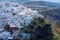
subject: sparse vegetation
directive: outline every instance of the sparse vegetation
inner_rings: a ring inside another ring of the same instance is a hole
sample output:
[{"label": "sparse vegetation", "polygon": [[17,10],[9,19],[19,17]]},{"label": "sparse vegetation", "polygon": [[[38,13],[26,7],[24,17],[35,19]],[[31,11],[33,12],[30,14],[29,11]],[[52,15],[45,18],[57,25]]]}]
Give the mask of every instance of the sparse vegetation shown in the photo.
[{"label": "sparse vegetation", "polygon": [[30,40],[40,40],[38,39],[44,40],[42,39],[47,40],[57,40],[57,37],[53,35],[51,25],[47,19],[45,20],[44,20],[41,18],[36,18],[36,19],[32,21],[30,25],[23,28],[24,31],[22,31],[30,34],[31,34],[31,36]]}]

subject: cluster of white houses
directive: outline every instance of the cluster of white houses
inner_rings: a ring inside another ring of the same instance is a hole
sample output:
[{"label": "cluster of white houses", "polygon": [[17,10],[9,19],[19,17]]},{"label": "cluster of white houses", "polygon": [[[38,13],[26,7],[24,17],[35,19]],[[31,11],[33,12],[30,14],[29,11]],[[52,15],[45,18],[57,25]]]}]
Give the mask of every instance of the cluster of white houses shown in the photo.
[{"label": "cluster of white houses", "polygon": [[[45,17],[40,14],[35,10],[31,10],[31,9],[21,5],[17,3],[11,2],[7,3],[9,2],[3,3],[5,2],[0,2],[0,39],[3,38],[3,40],[13,39],[13,37],[18,37],[18,36],[20,33],[20,29],[24,27],[24,25],[29,25],[30,24],[33,19],[34,21],[34,18],[39,17]],[[22,33],[23,37],[24,36],[28,34]],[[13,32],[12,34],[10,33]],[[7,29],[7,30],[6,31],[6,29]],[[8,30],[10,31],[7,31]]]}]

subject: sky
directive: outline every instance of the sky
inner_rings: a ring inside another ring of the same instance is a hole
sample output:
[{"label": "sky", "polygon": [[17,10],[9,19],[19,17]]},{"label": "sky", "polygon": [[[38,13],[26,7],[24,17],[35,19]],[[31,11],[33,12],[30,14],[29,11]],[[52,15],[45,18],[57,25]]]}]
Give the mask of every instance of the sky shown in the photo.
[{"label": "sky", "polygon": [[[26,2],[31,1],[44,1],[55,2],[60,3],[60,0],[10,0],[11,1],[15,1],[24,2],[28,1]],[[4,1],[4,0],[1,0],[0,1]],[[7,1],[9,0],[5,0],[6,1]]]},{"label": "sky", "polygon": [[60,0],[30,0],[33,1],[44,1],[55,2],[60,3]]}]

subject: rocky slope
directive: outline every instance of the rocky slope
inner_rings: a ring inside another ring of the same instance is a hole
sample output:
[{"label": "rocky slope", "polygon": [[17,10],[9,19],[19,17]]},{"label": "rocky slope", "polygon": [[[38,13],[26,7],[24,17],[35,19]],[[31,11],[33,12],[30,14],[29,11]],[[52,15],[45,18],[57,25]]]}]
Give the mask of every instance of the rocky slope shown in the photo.
[{"label": "rocky slope", "polygon": [[[40,2],[33,2],[21,3],[24,5],[28,7],[28,8],[32,8],[34,10],[38,10],[39,13],[43,15],[44,15],[45,19],[46,18],[51,22],[52,26],[53,34],[54,32],[56,36],[59,37],[60,35],[60,30],[59,32],[60,26],[60,6],[57,5],[60,5],[60,4],[52,3],[47,2],[43,2],[39,1]],[[59,40],[60,40],[60,39],[59,38]]]}]

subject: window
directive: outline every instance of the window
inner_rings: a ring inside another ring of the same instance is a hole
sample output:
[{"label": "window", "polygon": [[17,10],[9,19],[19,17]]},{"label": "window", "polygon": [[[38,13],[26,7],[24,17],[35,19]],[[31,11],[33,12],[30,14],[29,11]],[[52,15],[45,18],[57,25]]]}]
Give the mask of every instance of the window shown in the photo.
[{"label": "window", "polygon": [[17,14],[13,13],[13,16]]}]

